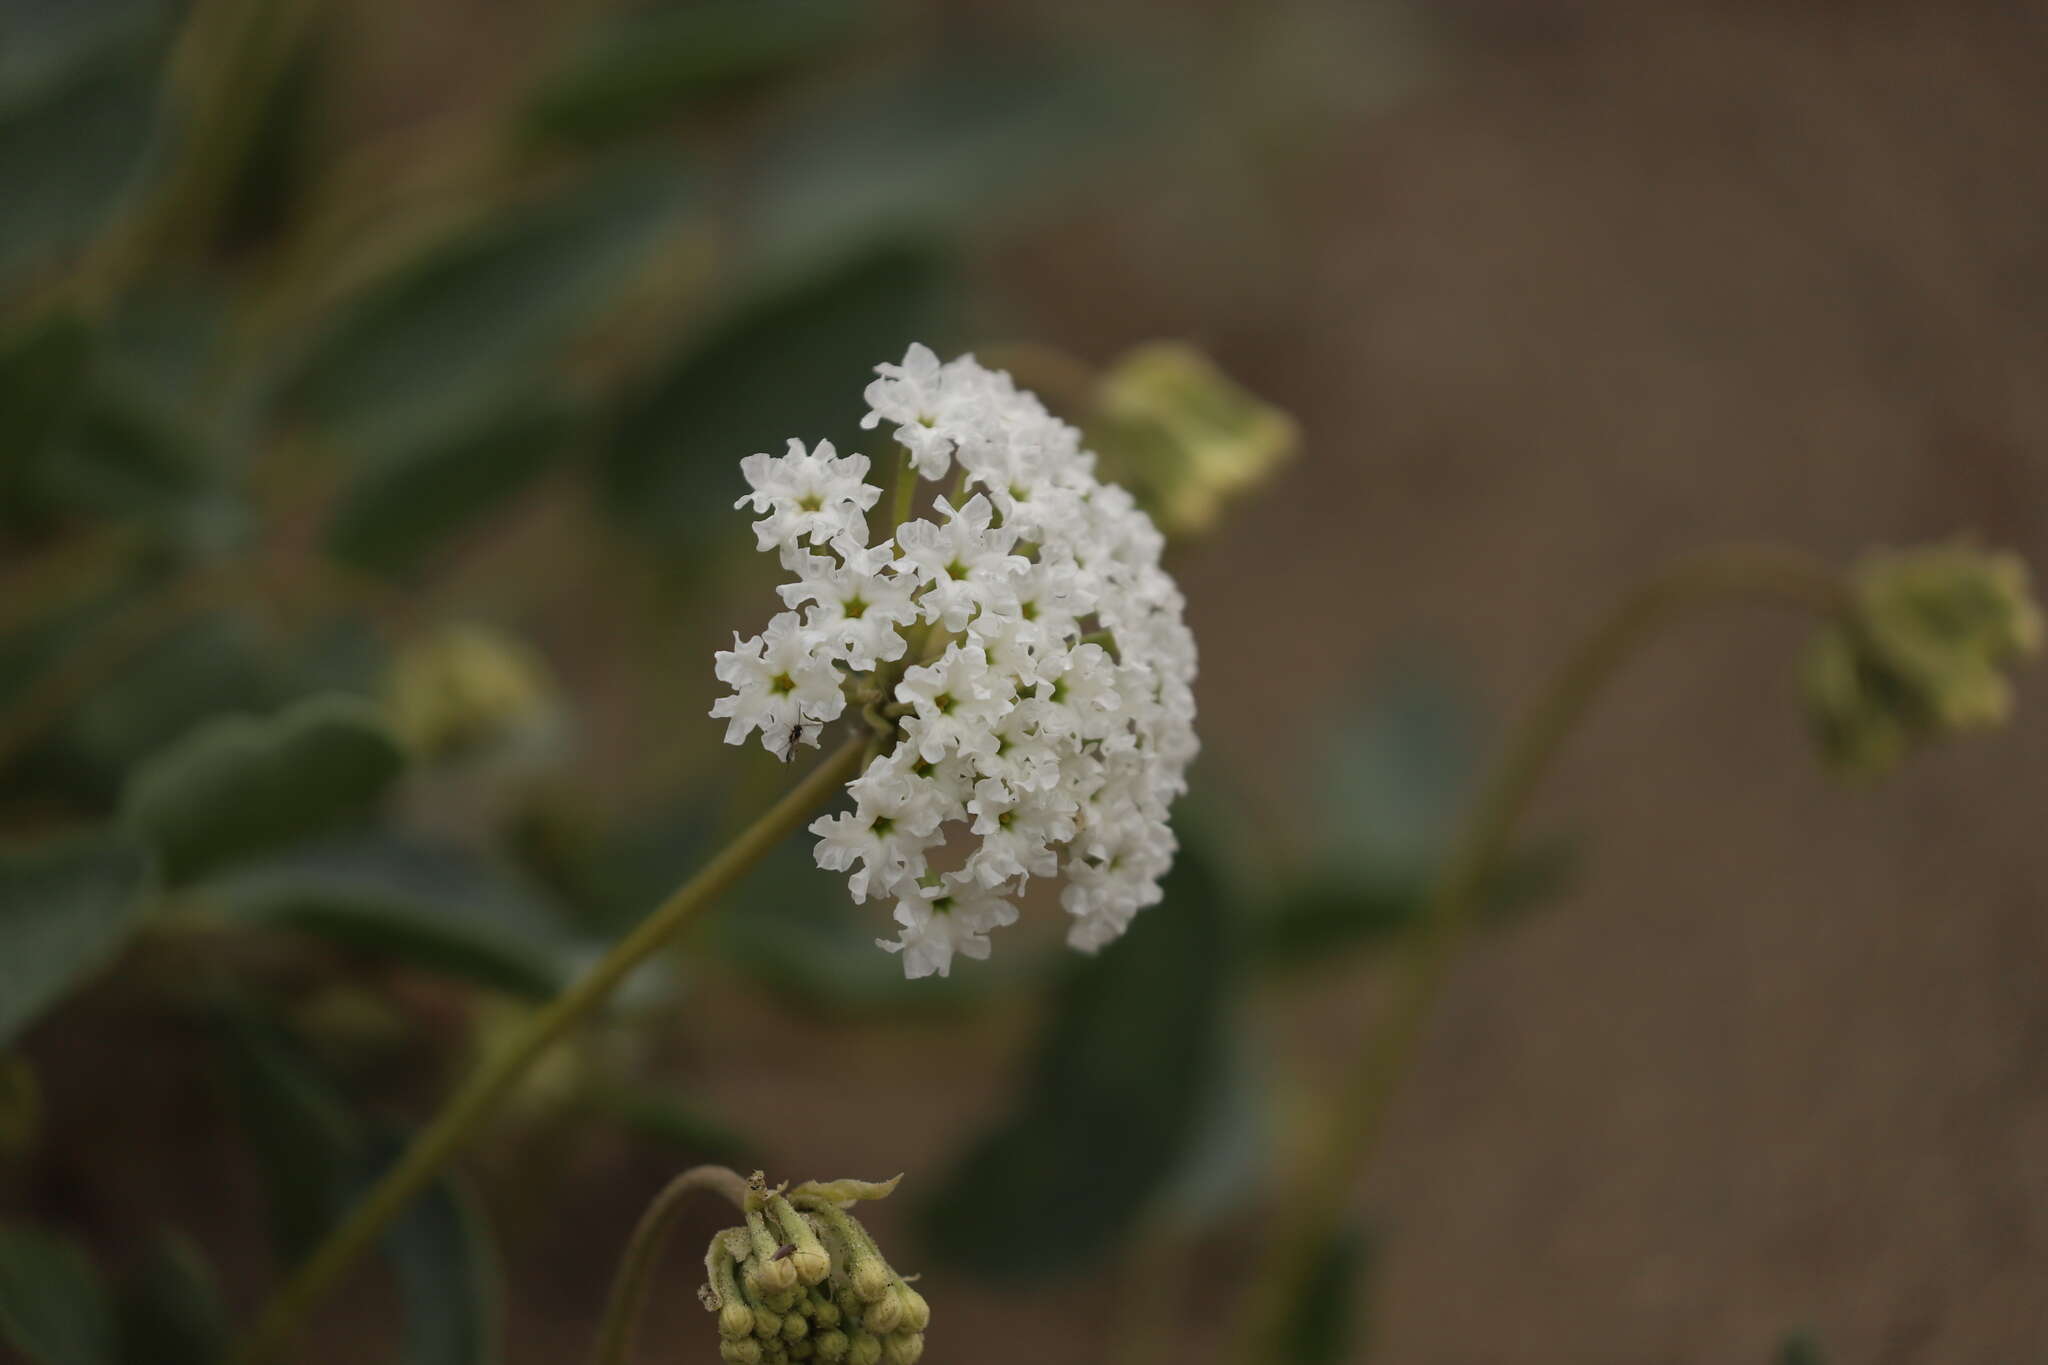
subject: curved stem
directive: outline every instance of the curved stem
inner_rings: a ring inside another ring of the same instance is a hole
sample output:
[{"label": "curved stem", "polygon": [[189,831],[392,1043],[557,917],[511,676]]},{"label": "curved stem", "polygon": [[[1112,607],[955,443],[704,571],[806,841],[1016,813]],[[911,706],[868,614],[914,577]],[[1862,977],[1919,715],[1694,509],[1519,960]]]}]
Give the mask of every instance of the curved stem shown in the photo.
[{"label": "curved stem", "polygon": [[1613,674],[1655,630],[1693,606],[1725,599],[1751,599],[1833,616],[1850,604],[1847,583],[1832,567],[1800,552],[1758,547],[1727,547],[1683,557],[1628,594],[1577,645],[1567,662],[1511,735],[1509,746],[1468,815],[1435,882],[1423,918],[1402,945],[1393,999],[1381,1024],[1362,1041],[1323,1136],[1282,1200],[1263,1264],[1250,1286],[1240,1358],[1252,1365],[1273,1359],[1318,1256],[1335,1233],[1349,1182],[1375,1146],[1389,1101],[1411,1061],[1471,924],[1478,895],[1551,760]]},{"label": "curved stem", "polygon": [[725,1166],[705,1165],[692,1168],[675,1177],[652,1201],[635,1227],[614,1280],[593,1356],[594,1365],[630,1365],[634,1336],[654,1269],[665,1246],[673,1217],[686,1197],[702,1189],[722,1194],[744,1212],[747,1180]]},{"label": "curved stem", "polygon": [[251,1365],[276,1358],[306,1315],[464,1143],[535,1060],[608,997],[619,984],[799,825],[850,776],[866,740],[858,735],[839,748],[644,919],[585,974],[537,1014],[498,1051],[485,1058],[362,1201],[334,1228],[262,1311],[232,1358],[239,1365]]}]

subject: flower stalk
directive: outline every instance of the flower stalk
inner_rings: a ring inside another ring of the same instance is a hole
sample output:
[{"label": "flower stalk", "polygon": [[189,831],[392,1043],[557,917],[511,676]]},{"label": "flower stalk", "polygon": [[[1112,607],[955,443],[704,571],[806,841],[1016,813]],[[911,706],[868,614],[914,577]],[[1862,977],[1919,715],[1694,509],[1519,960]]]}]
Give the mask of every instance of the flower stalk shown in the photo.
[{"label": "flower stalk", "polygon": [[486,1057],[373,1188],[329,1234],[268,1303],[232,1357],[236,1365],[254,1365],[279,1358],[308,1313],[334,1286],[484,1121],[537,1058],[598,1007],[627,976],[660,949],[840,788],[860,759],[866,739],[857,735],[835,751],[624,937],[582,977],[537,1014],[499,1050]]},{"label": "flower stalk", "polygon": [[1393,1000],[1380,1024],[1361,1042],[1321,1136],[1282,1199],[1263,1262],[1250,1286],[1236,1358],[1253,1365],[1281,1358],[1292,1314],[1341,1221],[1347,1189],[1376,1146],[1389,1103],[1410,1066],[1457,956],[1469,937],[1480,892],[1552,760],[1609,681],[1640,646],[1662,627],[1697,606],[1728,600],[1752,600],[1806,611],[1834,623],[1852,611],[1851,584],[1836,569],[1803,553],[1763,547],[1725,547],[1683,557],[1629,593],[1579,642],[1564,666],[1511,736],[1509,747],[1470,812],[1435,883],[1423,919],[1402,945]]}]

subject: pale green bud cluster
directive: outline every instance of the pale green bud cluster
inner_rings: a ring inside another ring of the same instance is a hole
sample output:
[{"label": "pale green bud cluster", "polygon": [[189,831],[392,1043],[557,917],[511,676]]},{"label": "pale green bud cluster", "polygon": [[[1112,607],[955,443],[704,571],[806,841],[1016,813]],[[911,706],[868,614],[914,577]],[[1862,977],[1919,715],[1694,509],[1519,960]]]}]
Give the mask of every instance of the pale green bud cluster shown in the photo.
[{"label": "pale green bud cluster", "polygon": [[2041,648],[2043,619],[2030,591],[2026,565],[2016,557],[1960,543],[1867,556],[1852,572],[1849,610],[1815,637],[1801,670],[1806,701],[1825,760],[1837,770],[1856,777],[1887,772],[1915,744],[2002,723],[2012,708],[2008,666]]},{"label": "pale green bud cluster", "polygon": [[413,752],[435,758],[463,757],[542,745],[559,721],[559,702],[551,675],[535,653],[520,642],[488,627],[456,624],[406,648],[394,661],[384,687],[387,711],[395,728]]},{"label": "pale green bud cluster", "polygon": [[856,1200],[885,1196],[896,1184],[844,1181],[770,1189],[757,1171],[749,1186],[743,1225],[714,1236],[706,1258],[707,1282],[699,1297],[717,1317],[721,1358],[736,1365],[770,1365],[813,1360],[829,1365],[911,1365],[922,1356],[930,1311],[925,1299],[888,1264],[869,1233],[847,1209]]}]

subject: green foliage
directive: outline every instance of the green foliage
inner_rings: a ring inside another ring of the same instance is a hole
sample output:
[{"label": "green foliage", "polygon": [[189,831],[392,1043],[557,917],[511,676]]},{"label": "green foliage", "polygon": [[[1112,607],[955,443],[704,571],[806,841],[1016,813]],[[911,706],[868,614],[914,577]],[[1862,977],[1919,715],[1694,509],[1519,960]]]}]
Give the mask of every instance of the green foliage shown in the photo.
[{"label": "green foliage", "polygon": [[[443,1177],[408,1208],[393,1224],[384,1238],[384,1252],[398,1286],[406,1317],[402,1365],[489,1365],[501,1356],[499,1325],[503,1296],[498,1264],[488,1228],[472,1194],[453,1177]],[[378,1144],[378,1152],[362,1183],[365,1191],[382,1169],[396,1160],[403,1144],[388,1140]]]},{"label": "green foliage", "polygon": [[1373,1245],[1360,1227],[1349,1223],[1337,1230],[1317,1255],[1313,1272],[1304,1285],[1301,1299],[1290,1315],[1285,1348],[1279,1357],[1295,1365],[1332,1365],[1355,1358],[1358,1346],[1359,1324],[1373,1264]]},{"label": "green foliage", "polygon": [[1117,141],[1117,133],[1131,123],[1134,83],[1127,72],[1013,48],[1000,52],[957,52],[906,80],[876,82],[845,98],[810,107],[778,129],[761,149],[743,221],[755,267],[774,279],[808,273],[902,237],[956,229],[981,212],[1043,206],[1047,172],[1057,165],[1070,176]]},{"label": "green foliage", "polygon": [[83,1251],[71,1240],[21,1223],[0,1221],[0,1336],[34,1365],[116,1365],[117,1340],[110,1296],[103,1280]]},{"label": "green foliage", "polygon": [[1802,1331],[1788,1334],[1780,1344],[1774,1358],[1776,1365],[1825,1365],[1826,1356],[1815,1337],[1807,1332]]},{"label": "green foliage", "polygon": [[376,708],[358,699],[331,694],[306,699],[269,718],[234,717],[209,723],[139,769],[130,784],[126,800],[127,821],[160,855],[168,878],[177,884],[246,856],[358,822],[402,770],[404,758]]},{"label": "green foliage", "polygon": [[623,401],[605,443],[604,468],[614,510],[623,519],[686,545],[745,534],[745,521],[729,515],[736,491],[744,491],[736,460],[756,450],[780,453],[788,437],[831,437],[843,451],[857,448],[863,379],[880,360],[898,358],[912,339],[944,337],[952,272],[942,255],[924,246],[892,245],[819,275],[740,300],[703,336],[693,341]]},{"label": "green foliage", "polygon": [[35,273],[79,255],[124,204],[147,169],[157,129],[157,53],[164,32],[162,7],[134,5],[109,10],[104,25],[86,17],[44,19],[62,6],[10,7],[0,41],[0,184],[7,187],[8,211],[0,217],[0,300],[29,282]]},{"label": "green foliage", "polygon": [[227,1315],[213,1271],[202,1252],[188,1239],[171,1232],[159,1233],[148,1255],[125,1286],[118,1311],[123,1365],[217,1365],[226,1358],[230,1336]]},{"label": "green foliage", "polygon": [[592,143],[628,133],[710,96],[753,84],[826,53],[851,34],[869,6],[853,0],[697,0],[693,3],[642,8],[608,17],[535,92],[525,115],[534,133]]},{"label": "green foliage", "polygon": [[[1437,871],[1462,816],[1476,797],[1485,724],[1478,706],[1437,667],[1397,664],[1351,710],[1338,712],[1319,736],[1313,767],[1319,778],[1317,798],[1305,816],[1307,840],[1273,884],[1251,925],[1251,948],[1261,958],[1280,967],[1330,960],[1343,950],[1378,946],[1410,928],[1424,913]],[[1571,840],[1548,840],[1517,848],[1492,872],[1482,908],[1493,918],[1505,917],[1552,898],[1571,883],[1581,852]]]},{"label": "green foliage", "polygon": [[[239,1009],[222,1017],[220,1035],[241,1105],[243,1123],[265,1172],[280,1249],[287,1258],[302,1256],[395,1158],[402,1144],[392,1136],[373,1131],[293,1039],[253,1012]],[[497,1328],[501,1298],[489,1232],[468,1194],[444,1176],[393,1223],[382,1248],[399,1286],[406,1321],[404,1359],[407,1365],[490,1365],[498,1356]]]},{"label": "green foliage", "polygon": [[555,995],[590,949],[572,936],[554,910],[516,878],[459,849],[373,832],[301,844],[269,857],[242,864],[198,884],[201,901],[236,923],[287,927],[318,935],[451,976],[538,1000]]},{"label": "green foliage", "polygon": [[118,835],[99,835],[21,849],[0,850],[0,985],[0,1047],[12,1041],[24,1027],[116,952],[149,906],[149,862],[142,848]]},{"label": "green foliage", "polygon": [[1061,991],[1016,1112],[973,1145],[925,1210],[931,1252],[961,1270],[996,1276],[1039,1275],[1089,1264],[1106,1254],[1169,1181],[1177,1165],[1193,1150],[1224,1066],[1223,1022],[1231,951],[1226,939],[1225,888],[1195,850],[1185,848],[1166,883],[1164,903],[1140,914],[1127,934],[1072,974]]},{"label": "green foliage", "polygon": [[956,963],[954,973],[946,978],[906,981],[899,959],[876,948],[876,937],[886,920],[847,901],[842,882],[816,869],[808,840],[795,838],[757,866],[713,923],[712,935],[722,959],[795,1008],[810,1011],[926,1011],[956,1008],[982,996],[996,983],[1014,975],[1014,969],[1000,964]]},{"label": "green foliage", "polygon": [[456,440],[480,430],[501,403],[525,400],[544,363],[559,357],[570,339],[604,313],[677,225],[693,197],[685,176],[630,167],[592,176],[546,198],[508,207],[406,262],[356,300],[321,338],[301,367],[292,391],[302,409],[348,448],[372,453],[419,447],[431,439]]},{"label": "green foliage", "polygon": [[517,401],[486,415],[477,425],[430,436],[415,444],[393,446],[372,457],[341,497],[327,525],[327,544],[338,558],[391,575],[413,574],[448,537],[477,523],[537,479],[568,451],[577,431],[577,412],[568,404],[542,397]]},{"label": "green foliage", "polygon": [[301,1257],[341,1213],[354,1176],[364,1160],[365,1141],[347,1104],[292,1039],[251,1007],[235,1007],[217,1020],[216,1032],[243,1129],[250,1142],[267,1187],[273,1240],[283,1257]]}]

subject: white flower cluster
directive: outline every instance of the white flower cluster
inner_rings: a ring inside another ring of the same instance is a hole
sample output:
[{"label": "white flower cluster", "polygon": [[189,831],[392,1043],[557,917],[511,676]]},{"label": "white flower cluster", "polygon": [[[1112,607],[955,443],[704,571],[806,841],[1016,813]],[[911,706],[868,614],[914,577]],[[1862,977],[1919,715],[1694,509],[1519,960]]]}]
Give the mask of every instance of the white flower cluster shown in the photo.
[{"label": "white flower cluster", "polygon": [[1089,952],[1119,937],[1137,911],[1155,902],[1177,846],[1166,819],[1196,748],[1192,687],[1197,661],[1180,591],[1159,565],[1163,539],[1125,490],[1099,481],[1077,431],[1050,414],[1036,397],[967,355],[942,365],[928,348],[913,344],[901,365],[879,365],[863,426],[892,423],[908,467],[897,477],[940,481],[958,466],[955,491],[872,544],[866,515],[882,497],[865,455],[838,456],[829,442],[742,460],[759,548],[774,548],[795,580],[778,589],[787,608],[758,636],[717,654],[716,676],[734,690],[712,707],[736,745],[758,729],[764,747],[784,756],[854,705],[888,727],[889,743],[848,786],[855,808],[814,822],[817,864],[847,877],[854,898],[892,901],[901,936],[880,946],[902,953],[907,976],[945,975],[955,953],[985,958],[990,930],[1016,921],[1015,898],[1032,878],[1063,875],[1070,944]]}]

